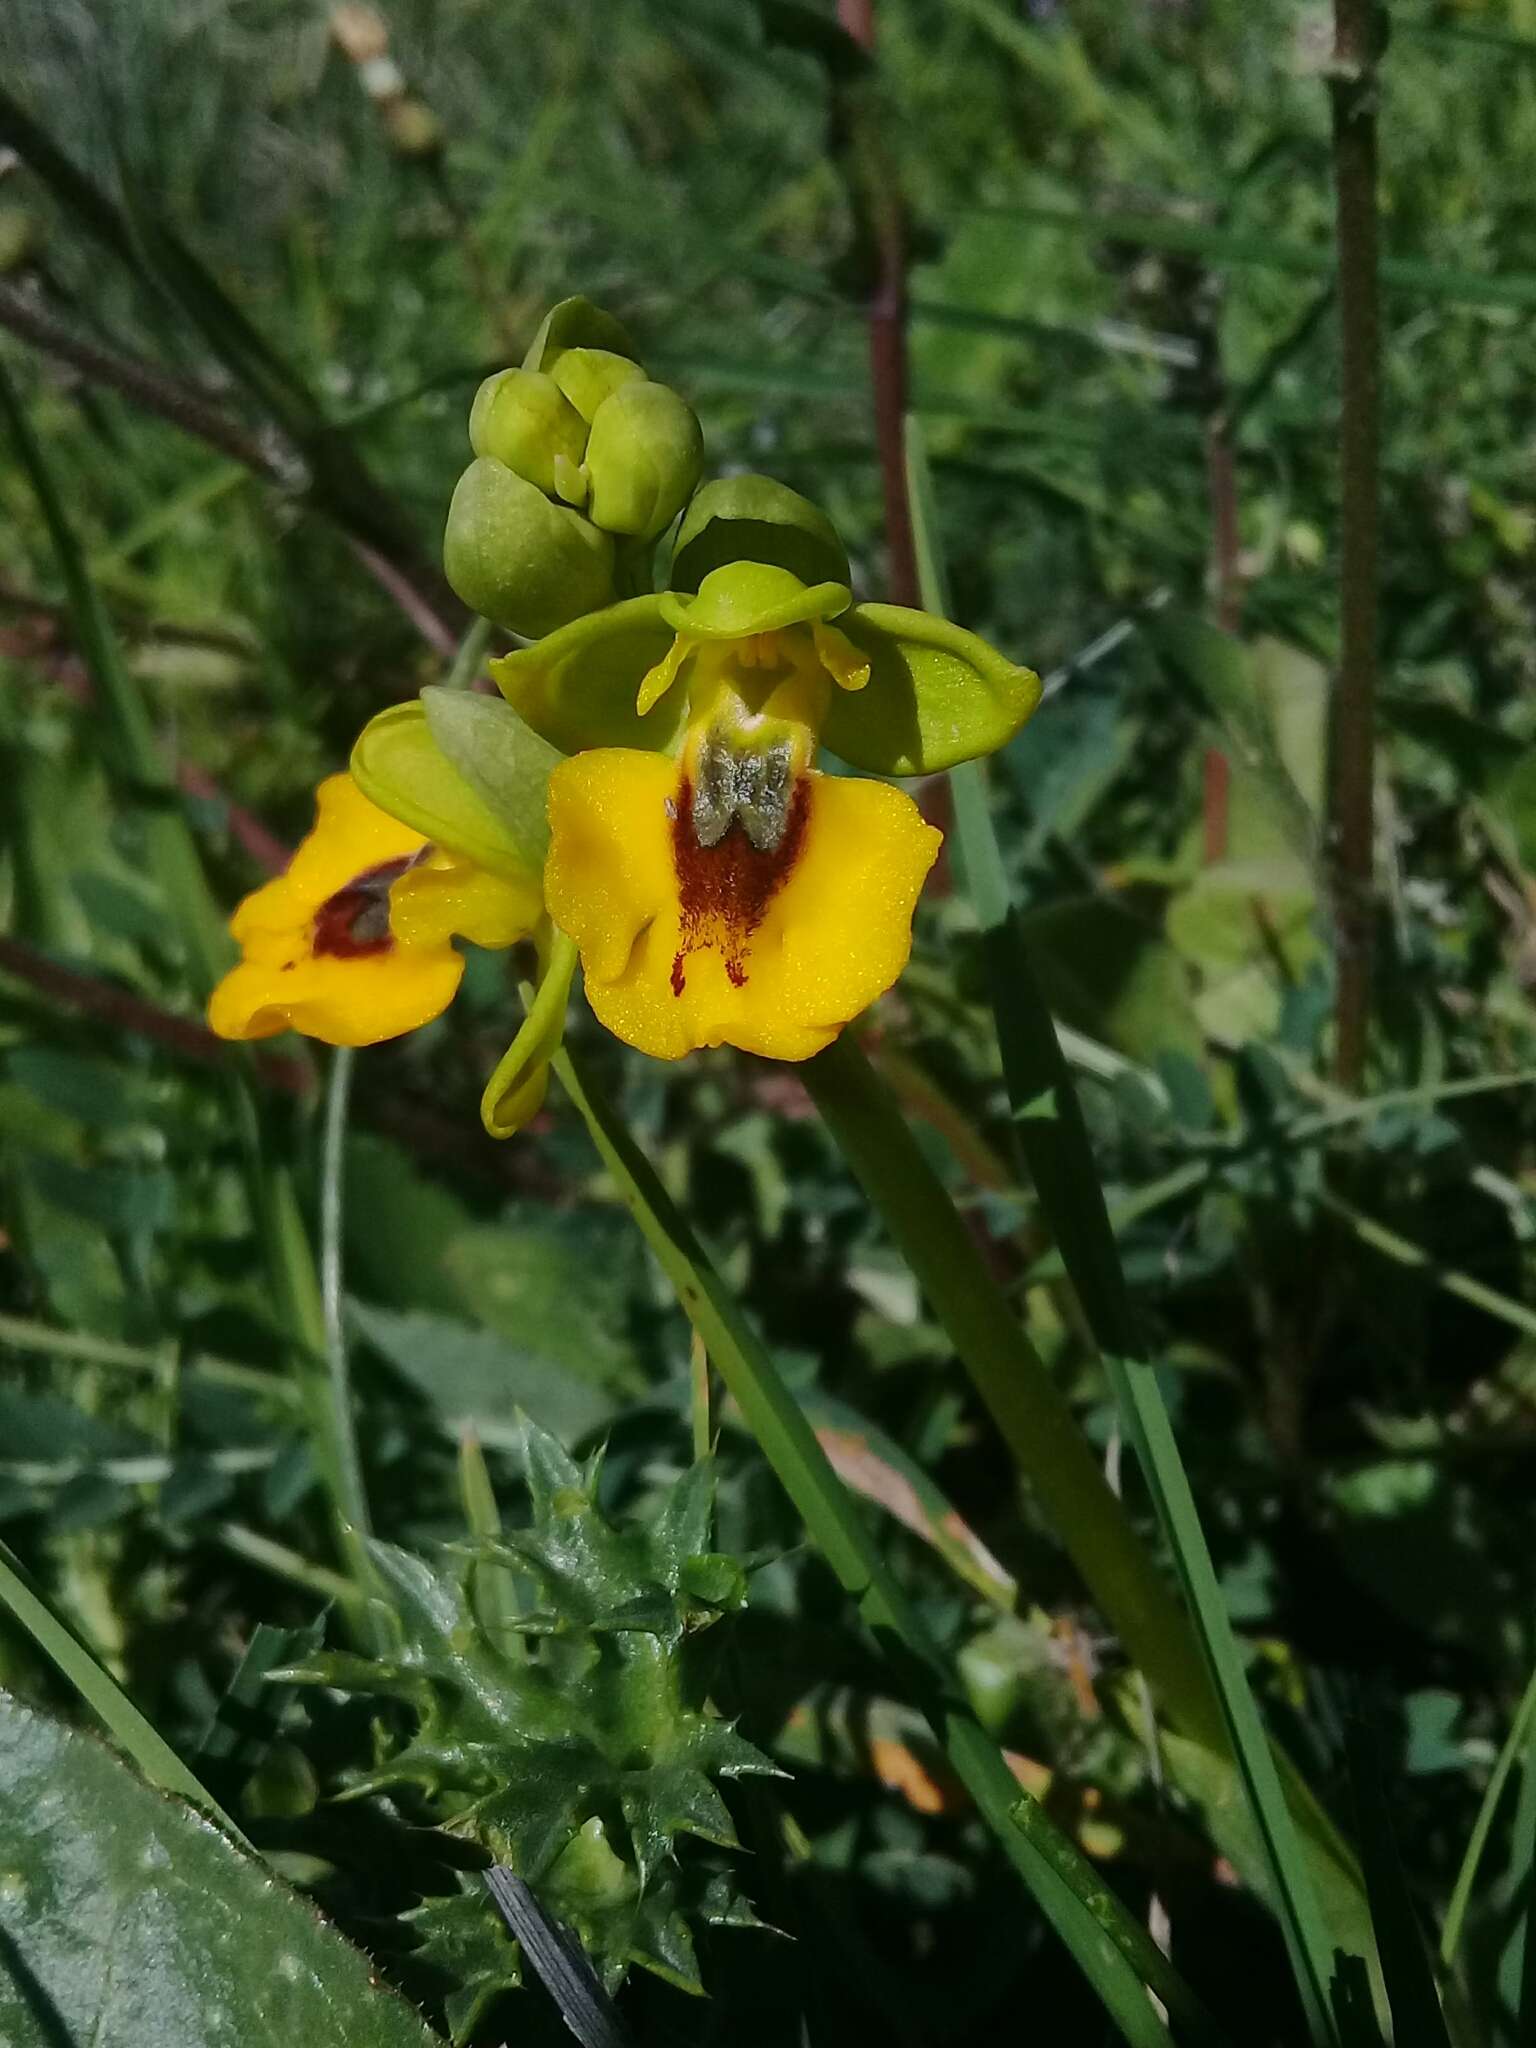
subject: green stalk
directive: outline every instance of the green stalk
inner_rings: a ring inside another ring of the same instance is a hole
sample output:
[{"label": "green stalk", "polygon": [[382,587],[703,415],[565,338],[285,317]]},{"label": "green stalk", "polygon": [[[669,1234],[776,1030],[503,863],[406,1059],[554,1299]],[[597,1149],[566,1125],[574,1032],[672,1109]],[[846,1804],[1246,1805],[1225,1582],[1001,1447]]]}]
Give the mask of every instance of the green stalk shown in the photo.
[{"label": "green stalk", "polygon": [[858,1182],[877,1208],[1059,1539],[1067,1549],[1091,1594],[1158,1695],[1162,1707],[1186,1734],[1211,1746],[1220,1746],[1220,1715],[1177,1602],[1116,1497],[1065,1399],[989,1271],[970,1233],[907,1125],[893,1096],[848,1032],[800,1069],[805,1084]]},{"label": "green stalk", "polygon": [[494,630],[491,621],[476,617],[462,636],[451,664],[443,680],[443,686],[449,689],[462,690],[472,688],[480,672]]},{"label": "green stalk", "polygon": [[[0,1346],[43,1354],[57,1360],[159,1376],[177,1362],[173,1346],[137,1346],[83,1332],[61,1330],[21,1318],[0,1314]],[[296,1395],[291,1383],[265,1370],[210,1356],[196,1355],[185,1361],[185,1369],[212,1384],[222,1385],[261,1399],[291,1405]]]},{"label": "green stalk", "polygon": [[1448,1969],[1454,1962],[1475,1883],[1497,1811],[1515,1762],[1525,1750],[1536,1722],[1536,1671],[1532,1672],[1518,1707],[1508,1735],[1496,1761],[1471,1832],[1446,1913],[1439,1949],[1441,1961]]},{"label": "green stalk", "polygon": [[322,1151],[320,1222],[321,1246],[321,1288],[326,1360],[324,1437],[333,1445],[337,1468],[336,1508],[345,1521],[345,1538],[360,1577],[366,1574],[366,1556],[360,1546],[372,1530],[354,1423],[348,1343],[344,1317],[343,1237],[346,1133],[355,1056],[351,1047],[338,1047],[333,1056],[327,1093]]},{"label": "green stalk", "polygon": [[726,1287],[613,1109],[567,1050],[553,1061],[624,1201],[671,1283],[712,1362],[804,1522],[864,1619],[922,1703],[935,1735],[1005,1852],[1129,2042],[1167,2044],[1169,2039],[1142,1986],[1150,1986],[1194,2041],[1218,2038],[1202,2008],[1147,1934],[1042,1812],[1026,1800],[995,1743],[976,1721],[896,1579],[890,1574],[853,1500],[838,1480],[808,1421]]},{"label": "green stalk", "polygon": [[[1124,1275],[1074,1082],[1019,931],[992,822],[981,764],[971,763],[951,773],[955,822],[964,876],[978,916],[1004,1073],[1018,1141],[1142,1467],[1185,1598],[1194,1638],[1183,1616],[1158,1658],[1173,1657],[1181,1684],[1190,1685],[1197,1642],[1208,1678],[1198,1701],[1205,1711],[1213,1691],[1259,1837],[1263,1866],[1314,2042],[1337,2040],[1330,1994],[1334,1944],[1320,1908],[1314,1865],[1304,1849],[1244,1664]],[[914,424],[909,449],[925,603],[941,612],[946,604],[925,455]],[[1190,1727],[1181,1701],[1143,1660],[1135,1642],[1144,1636],[1144,1616],[1133,1612],[1138,1638],[1124,1638],[1172,1717],[1220,1748],[1219,1729]],[[963,1358],[962,1330],[945,1317],[934,1283],[954,1288],[949,1265],[925,1283]],[[1045,1501],[1036,1447],[1020,1462]],[[976,1287],[991,1280],[983,1268],[960,1306],[974,1321]],[[1123,1632],[1125,1615],[1105,1607]]]}]

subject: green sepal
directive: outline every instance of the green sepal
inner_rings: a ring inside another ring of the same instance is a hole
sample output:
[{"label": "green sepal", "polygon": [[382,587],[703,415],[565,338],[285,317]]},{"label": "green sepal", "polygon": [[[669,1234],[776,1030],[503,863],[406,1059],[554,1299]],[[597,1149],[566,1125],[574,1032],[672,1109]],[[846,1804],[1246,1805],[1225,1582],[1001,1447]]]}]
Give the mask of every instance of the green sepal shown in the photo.
[{"label": "green sepal", "polygon": [[932,614],[884,604],[862,604],[840,616],[837,627],[871,660],[869,685],[858,692],[836,691],[821,733],[825,746],[853,766],[871,773],[903,775],[934,773],[994,751],[1012,739],[1039,703],[1041,684],[1035,672],[1007,661],[977,637]]},{"label": "green sepal", "polygon": [[665,591],[660,598],[661,615],[680,633],[702,640],[730,640],[839,616],[852,601],[848,584],[829,581],[810,586],[785,568],[755,561],[739,561],[711,571],[694,596]]},{"label": "green sepal", "polygon": [[829,518],[814,503],[772,478],[751,474],[716,480],[695,493],[684,518],[673,557],[672,582],[674,589],[694,593],[711,571],[739,560],[766,563],[788,570],[809,586],[830,582],[844,584],[851,582],[847,554]]},{"label": "green sepal", "polygon": [[494,814],[506,836],[518,847],[525,870],[541,876],[548,850],[547,792],[549,777],[562,756],[527,725],[508,704],[489,695],[428,685],[419,695],[432,738],[446,760]]},{"label": "green sepal", "polygon": [[585,459],[590,485],[590,517],[605,532],[655,539],[670,525],[696,488],[703,462],[703,432],[694,410],[670,387],[641,378],[623,384],[602,401],[592,418]]},{"label": "green sepal", "polygon": [[634,710],[641,679],[670,649],[675,633],[664,617],[661,598],[653,595],[628,599],[570,623],[538,644],[490,661],[490,671],[506,699],[534,731],[568,754],[599,745],[665,751],[677,734],[685,709],[683,692],[670,690],[643,719]]},{"label": "green sepal", "polygon": [[550,946],[549,956],[532,1004],[519,1031],[492,1074],[481,1098],[481,1117],[487,1133],[494,1138],[508,1138],[524,1127],[542,1107],[547,1088],[549,1066],[562,1041],[570,988],[579,956],[575,943],[557,931]]},{"label": "green sepal", "polygon": [[444,539],[444,568],[450,585],[472,610],[525,637],[536,638],[608,603],[613,595],[613,539],[565,503],[554,503],[534,484],[493,458],[479,456],[462,474],[450,504]]},{"label": "green sepal", "polygon": [[524,369],[549,371],[564,351],[579,348],[602,350],[638,361],[637,350],[623,325],[582,295],[572,295],[556,303],[544,318],[524,358]]},{"label": "green sepal", "polygon": [[[378,807],[446,849],[507,880],[522,883],[539,892],[547,829],[543,844],[536,846],[509,811],[487,800],[487,792],[460,772],[431,729],[426,703],[418,701],[391,706],[373,718],[358,737],[351,756],[350,772],[365,796]],[[543,747],[532,734],[526,735],[531,745]]]}]

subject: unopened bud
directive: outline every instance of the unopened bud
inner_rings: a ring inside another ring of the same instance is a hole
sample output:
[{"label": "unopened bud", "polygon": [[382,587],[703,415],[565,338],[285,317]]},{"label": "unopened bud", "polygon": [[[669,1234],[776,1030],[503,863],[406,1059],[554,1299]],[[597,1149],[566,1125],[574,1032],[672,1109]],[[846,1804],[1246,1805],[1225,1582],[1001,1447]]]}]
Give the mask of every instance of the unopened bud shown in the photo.
[{"label": "unopened bud", "polygon": [[444,542],[444,566],[451,586],[470,608],[515,632],[534,639],[613,600],[613,541],[570,507],[552,502],[538,487],[497,460],[481,456],[463,473],[450,506]]},{"label": "unopened bud", "polygon": [[583,459],[587,435],[586,424],[548,374],[511,367],[483,381],[471,406],[469,440],[476,456],[494,458],[547,494],[565,496],[557,487],[561,461],[578,468]]},{"label": "unopened bud", "polygon": [[552,364],[550,374],[583,419],[591,424],[601,405],[616,391],[632,381],[644,380],[645,373],[639,364],[629,357],[598,348],[571,347],[563,350]]},{"label": "unopened bud", "polygon": [[668,386],[646,380],[624,383],[597,408],[587,445],[586,468],[591,487],[590,516],[598,526],[609,532],[653,539],[671,523],[694,490],[702,467],[703,437],[697,417],[683,399]]}]

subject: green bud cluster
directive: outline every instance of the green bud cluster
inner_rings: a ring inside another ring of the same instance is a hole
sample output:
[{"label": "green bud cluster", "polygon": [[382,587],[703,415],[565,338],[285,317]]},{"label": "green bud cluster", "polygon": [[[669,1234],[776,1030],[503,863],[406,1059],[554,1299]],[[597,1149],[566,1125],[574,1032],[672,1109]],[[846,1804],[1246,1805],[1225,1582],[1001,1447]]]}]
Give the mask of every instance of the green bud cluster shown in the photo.
[{"label": "green bud cluster", "polygon": [[[746,1598],[742,1567],[707,1547],[714,1477],[706,1464],[694,1465],[668,1491],[648,1526],[615,1528],[596,1506],[598,1458],[579,1468],[549,1435],[529,1423],[524,1440],[534,1519],[529,1527],[465,1549],[437,1567],[381,1542],[370,1545],[394,1646],[378,1657],[328,1652],[281,1676],[402,1703],[412,1727],[345,1796],[413,1786],[436,1823],[525,1879],[543,1906],[577,1934],[610,1990],[637,1964],[685,1990],[702,1991],[690,1924],[761,1926],[726,1874],[678,1855],[682,1835],[733,1848],[737,1835],[714,1779],[775,1771],[772,1763],[705,1706],[698,1637]],[[471,1888],[425,1900],[412,1916],[424,1957],[455,1981],[446,2009],[455,2042],[471,2033],[494,1996],[519,1982],[519,1956],[487,1896]]]},{"label": "green bud cluster", "polygon": [[581,298],[565,300],[548,316],[522,366],[500,370],[482,383],[471,408],[469,436],[475,458],[461,478],[448,513],[444,562],[451,585],[471,608],[518,633],[535,638],[615,599],[626,557],[645,552],[675,519],[694,491],[702,466],[702,431],[694,412],[673,389],[648,378],[619,324]]}]

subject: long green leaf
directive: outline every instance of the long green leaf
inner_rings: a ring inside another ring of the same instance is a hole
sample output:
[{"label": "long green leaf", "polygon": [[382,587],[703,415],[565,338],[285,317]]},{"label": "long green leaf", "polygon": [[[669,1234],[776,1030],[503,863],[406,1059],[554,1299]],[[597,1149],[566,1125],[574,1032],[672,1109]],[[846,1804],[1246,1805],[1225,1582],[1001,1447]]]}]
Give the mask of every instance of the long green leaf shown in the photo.
[{"label": "long green leaf", "polygon": [[1063,1395],[989,1271],[968,1229],[902,1117],[895,1099],[848,1032],[800,1069],[807,1088],[857,1180],[877,1207],[1060,1541],[1071,1556],[1091,1593],[1174,1721],[1194,1738],[1220,1746],[1220,1723],[1215,1701],[1177,1602],[1116,1497]]},{"label": "long green leaf", "polygon": [[1424,1940],[1412,1905],[1393,1829],[1386,1790],[1381,1778],[1378,1732],[1363,1713],[1353,1713],[1347,1723],[1347,1747],[1367,1886],[1387,1997],[1392,2014],[1394,2048],[1452,2048]]},{"label": "long green leaf", "polygon": [[838,1480],[802,1411],[734,1299],[610,1104],[567,1050],[553,1064],[625,1202],[778,1478],[861,1615],[918,1692],[937,1739],[1016,1869],[1129,2042],[1167,2045],[1169,2037],[1142,1988],[1148,1983],[1195,2040],[1216,2037],[1197,2002],[1148,1936],[1043,1813],[1021,1807],[1020,1789],[997,1748],[966,1706],[907,1597],[886,1567],[851,1497]]},{"label": "long green leaf", "polygon": [[[965,879],[980,922],[1000,1051],[1019,1144],[1103,1361],[1128,1434],[1138,1454],[1221,1707],[1222,1715],[1262,1843],[1272,1893],[1313,2039],[1320,2044],[1336,2040],[1329,1990],[1333,1946],[1318,1903],[1317,1891],[1246,1672],[1165,1406],[1146,1356],[1071,1074],[1017,925],[978,763],[951,774],[956,824]],[[909,439],[909,472],[925,601],[940,611],[945,605],[926,462],[915,428]]]},{"label": "long green leaf", "polygon": [[[1332,246],[1287,243],[1265,234],[1241,232],[1162,215],[1070,210],[1047,206],[984,205],[966,211],[1048,227],[1102,241],[1112,241],[1200,257],[1214,265],[1264,268],[1294,275],[1326,277],[1334,272]],[[1385,256],[1379,267],[1383,291],[1439,303],[1536,308],[1536,276],[1484,273]]]},{"label": "long green leaf", "polygon": [[204,1787],[94,1657],[54,1615],[29,1582],[20,1565],[6,1546],[0,1543],[0,1601],[75,1690],[149,1782],[184,1797],[238,1836],[238,1829]]},{"label": "long green leaf", "polygon": [[1439,1957],[1448,1968],[1455,1960],[1467,1912],[1497,1811],[1515,1762],[1524,1753],[1536,1722],[1536,1671],[1532,1673],[1488,1781],[1455,1882],[1442,1929]]}]

